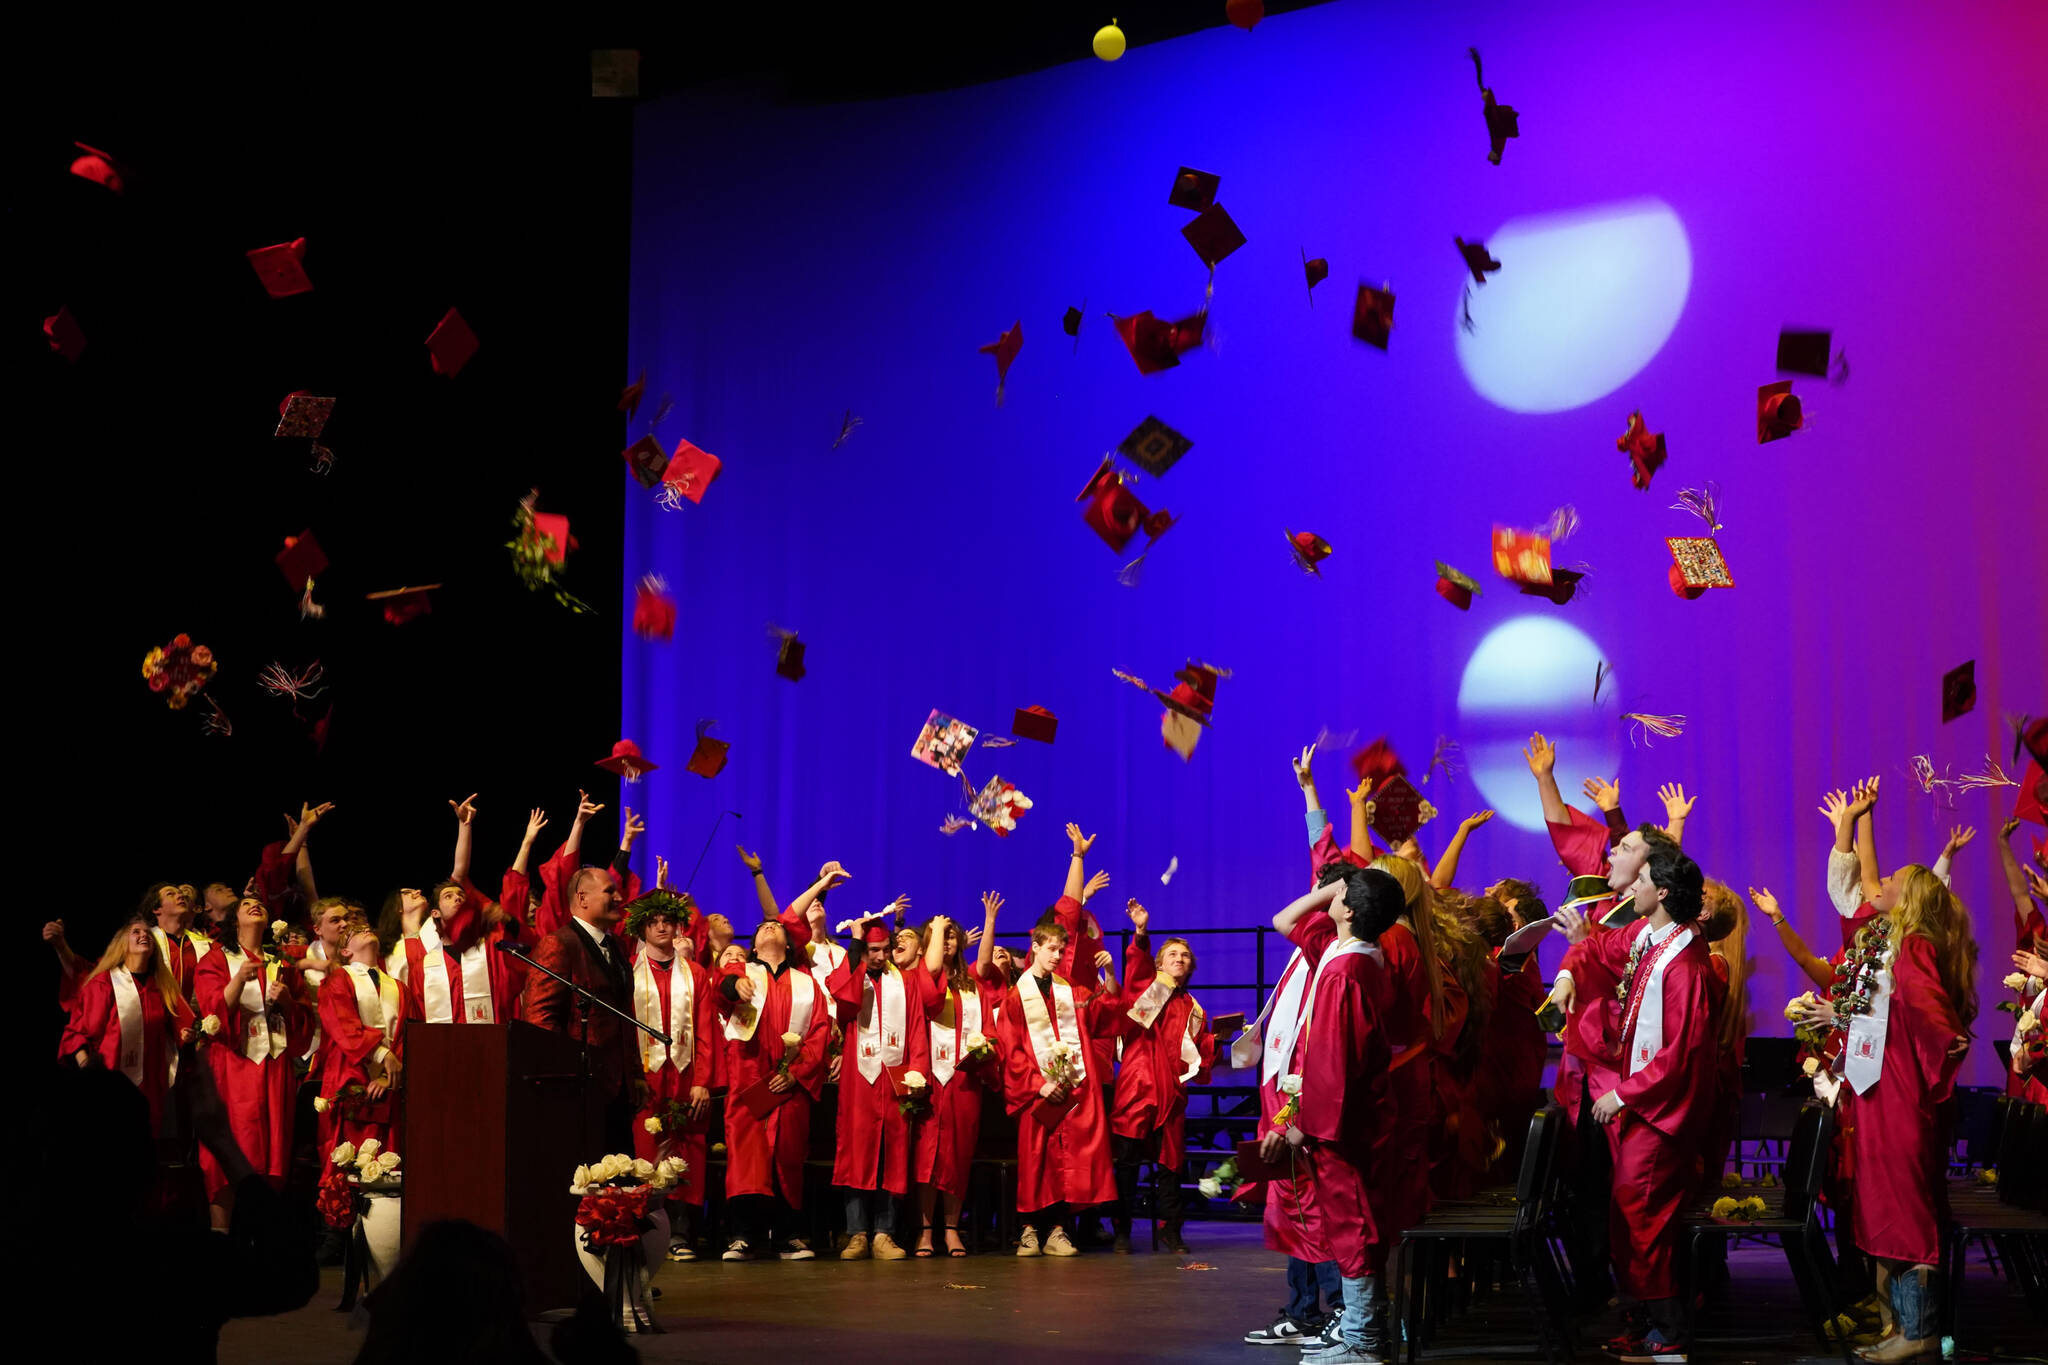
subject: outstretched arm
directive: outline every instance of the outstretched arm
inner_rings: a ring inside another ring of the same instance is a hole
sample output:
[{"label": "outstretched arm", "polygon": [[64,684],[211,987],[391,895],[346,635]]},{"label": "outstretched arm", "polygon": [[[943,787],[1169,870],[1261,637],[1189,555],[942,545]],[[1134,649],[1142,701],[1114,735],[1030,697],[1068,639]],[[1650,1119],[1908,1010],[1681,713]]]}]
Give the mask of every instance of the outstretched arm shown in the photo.
[{"label": "outstretched arm", "polygon": [[1749,888],[1749,894],[1756,907],[1769,918],[1780,940],[1807,978],[1816,988],[1826,989],[1832,986],[1836,974],[1830,963],[1814,955],[1783,913],[1776,899],[1767,889]]},{"label": "outstretched arm", "polygon": [[458,822],[458,827],[450,879],[458,881],[466,880],[470,873],[473,826],[473,821],[476,813],[475,800],[476,792],[459,802],[449,799],[448,803]]},{"label": "outstretched arm", "polygon": [[1299,758],[1292,761],[1294,774],[1305,801],[1309,841],[1313,845],[1329,823],[1314,782],[1312,760],[1317,746],[1313,744],[1303,749]]},{"label": "outstretched arm", "polygon": [[1467,817],[1460,825],[1436,865],[1431,881],[1433,888],[1442,889],[1452,886],[1464,846],[1471,832],[1488,822],[1494,817],[1495,811],[1488,809]]},{"label": "outstretched arm", "polygon": [[1067,872],[1063,896],[1080,904],[1083,898],[1085,881],[1084,856],[1098,836],[1083,836],[1078,825],[1070,822],[1066,827],[1072,850]]},{"label": "outstretched arm", "polygon": [[1865,901],[1874,901],[1880,892],[1882,876],[1875,847],[1873,811],[1878,798],[1879,776],[1873,776],[1859,787],[1849,806],[1849,812],[1856,820],[1856,847],[1861,888]]},{"label": "outstretched arm", "polygon": [[1949,837],[1931,870],[1945,886],[1950,885],[1954,856],[1976,838],[1976,831],[1973,827],[1957,825],[1952,827]]},{"label": "outstretched arm", "polygon": [[2010,818],[2002,825],[1996,845],[2001,868],[2013,906],[2015,941],[2024,940],[2032,909],[2027,878],[2009,844],[2010,837],[2017,829],[2020,822],[2017,818]]},{"label": "outstretched arm", "polygon": [[1350,850],[1358,858],[1371,858],[1373,849],[1371,823],[1374,816],[1374,803],[1369,799],[1371,794],[1367,783],[1362,780],[1356,789],[1346,789],[1350,810]]},{"label": "outstretched arm", "polygon": [[1318,910],[1328,910],[1344,893],[1346,884],[1341,878],[1325,886],[1315,888],[1295,899],[1273,917],[1273,927],[1284,936],[1290,936],[1296,925],[1309,914]]},{"label": "outstretched arm", "polygon": [[754,889],[764,920],[773,920],[779,915],[779,905],[764,871],[762,860],[758,855],[748,853],[743,846],[735,845],[741,860],[750,872]]},{"label": "outstretched arm", "polygon": [[1569,818],[1554,776],[1556,749],[1541,732],[1534,732],[1525,748],[1525,758],[1537,784],[1546,822],[1555,825],[1568,823]]},{"label": "outstretched arm", "polygon": [[604,804],[590,802],[587,792],[580,790],[578,810],[570,831],[556,857],[564,858],[578,858],[586,824],[605,808]]},{"label": "outstretched arm", "polygon": [[1658,796],[1663,803],[1666,815],[1665,828],[1675,842],[1682,843],[1682,836],[1687,818],[1696,800],[1687,796],[1681,784],[1668,783],[1658,789]]},{"label": "outstretched arm", "polygon": [[[532,808],[517,855],[511,869],[523,876],[528,873],[531,852],[539,832],[545,828],[548,822],[543,811],[538,808]],[[517,910],[523,916],[525,908],[522,904]]]},{"label": "outstretched arm", "polygon": [[823,865],[817,880],[801,894],[784,915],[769,915],[768,918],[781,919],[786,925],[791,917],[799,923],[803,923],[810,907],[820,896],[850,878],[837,861],[830,861]]},{"label": "outstretched arm", "polygon": [[991,891],[983,893],[984,923],[977,951],[975,973],[978,979],[991,980],[995,978],[995,972],[993,967],[997,913],[1003,903],[1002,896]]}]

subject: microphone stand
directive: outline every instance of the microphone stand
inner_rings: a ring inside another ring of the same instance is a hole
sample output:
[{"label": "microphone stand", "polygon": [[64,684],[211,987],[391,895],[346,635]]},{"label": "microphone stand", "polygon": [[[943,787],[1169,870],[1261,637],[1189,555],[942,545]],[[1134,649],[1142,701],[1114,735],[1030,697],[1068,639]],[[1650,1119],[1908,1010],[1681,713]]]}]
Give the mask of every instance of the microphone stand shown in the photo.
[{"label": "microphone stand", "polygon": [[[602,1009],[657,1039],[666,1047],[673,1047],[673,1036],[641,1021],[635,1014],[618,1009],[567,977],[534,960],[509,941],[501,940],[496,943],[497,949],[567,987],[575,997],[578,1013],[577,1040],[579,1044],[579,1070],[575,1078],[578,1085],[578,1110],[587,1113],[591,1073],[590,1049],[588,1039],[588,1026],[593,1007]],[[528,1077],[534,1082],[555,1077]]]}]

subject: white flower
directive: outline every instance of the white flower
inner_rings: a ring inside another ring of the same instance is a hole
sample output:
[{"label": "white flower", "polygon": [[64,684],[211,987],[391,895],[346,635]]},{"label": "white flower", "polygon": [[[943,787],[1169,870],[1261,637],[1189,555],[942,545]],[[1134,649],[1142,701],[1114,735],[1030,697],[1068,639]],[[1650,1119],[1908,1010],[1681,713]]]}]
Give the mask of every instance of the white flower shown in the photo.
[{"label": "white flower", "polygon": [[967,1052],[974,1052],[980,1050],[988,1045],[988,1041],[981,1032],[977,1030],[968,1032],[964,1041],[964,1047]]},{"label": "white flower", "polygon": [[331,1157],[332,1164],[339,1166],[346,1166],[354,1164],[357,1156],[357,1150],[351,1142],[344,1141],[332,1150]]},{"label": "white flower", "polygon": [[1285,1095],[1299,1095],[1302,1085],[1302,1077],[1298,1073],[1282,1075],[1277,1084],[1278,1092]]},{"label": "white flower", "polygon": [[926,1088],[928,1083],[923,1074],[913,1070],[905,1073],[903,1078],[905,1086],[909,1089],[914,1091]]},{"label": "white flower", "polygon": [[660,1164],[660,1169],[664,1171],[672,1178],[679,1178],[689,1170],[687,1161],[679,1157],[672,1157],[663,1160]]},{"label": "white flower", "polygon": [[375,1163],[380,1172],[387,1175],[398,1167],[401,1162],[401,1157],[396,1152],[386,1151],[377,1156]]},{"label": "white flower", "polygon": [[373,1138],[365,1141],[358,1150],[358,1159],[365,1162],[373,1161],[381,1148],[379,1140]]},{"label": "white flower", "polygon": [[785,1049],[794,1049],[800,1047],[802,1042],[801,1036],[793,1032],[786,1032],[781,1035],[781,1041]]},{"label": "white flower", "polygon": [[330,1106],[330,1102],[324,1097],[316,1096],[313,1102],[316,1113],[323,1113],[327,1112]]},{"label": "white flower", "polygon": [[634,1177],[644,1182],[652,1179],[656,1173],[656,1168],[653,1163],[644,1159],[636,1159],[632,1165],[632,1173]]},{"label": "white flower", "polygon": [[644,1131],[651,1135],[658,1134],[663,1130],[660,1118],[651,1116],[643,1122]]},{"label": "white flower", "polygon": [[583,1193],[593,1180],[593,1173],[590,1167],[586,1165],[578,1165],[572,1177],[572,1193]]},{"label": "white flower", "polygon": [[288,922],[282,919],[272,920],[270,927],[272,938],[280,941],[289,928]]},{"label": "white flower", "polygon": [[202,1033],[210,1037],[218,1035],[221,1028],[221,1021],[217,1015],[209,1014],[201,1021],[199,1026]]},{"label": "white flower", "polygon": [[1818,1058],[1808,1056],[1802,1064],[1802,1070],[1807,1077],[1813,1077],[1819,1069],[1820,1063]]},{"label": "white flower", "polygon": [[2003,978],[2002,984],[2007,988],[2017,991],[2025,988],[2028,979],[2023,973],[2015,972]]},{"label": "white flower", "polygon": [[1204,1196],[1212,1199],[1220,1196],[1222,1192],[1221,1182],[1215,1176],[1202,1177],[1198,1182],[1198,1188]]},{"label": "white flower", "polygon": [[2029,1009],[2022,1012],[2018,1019],[2017,1030],[2022,1035],[2032,1033],[2039,1021],[2033,1010]]}]

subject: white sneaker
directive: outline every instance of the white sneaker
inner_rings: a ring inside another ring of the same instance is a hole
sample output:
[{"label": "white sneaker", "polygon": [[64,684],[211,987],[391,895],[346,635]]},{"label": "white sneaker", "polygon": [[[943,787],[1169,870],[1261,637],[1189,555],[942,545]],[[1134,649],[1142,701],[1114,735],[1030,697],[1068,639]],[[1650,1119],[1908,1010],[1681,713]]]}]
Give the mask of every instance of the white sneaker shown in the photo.
[{"label": "white sneaker", "polygon": [[677,1239],[671,1241],[667,1254],[668,1261],[675,1262],[694,1261],[697,1257],[694,1250],[687,1241]]},{"label": "white sneaker", "polygon": [[1301,1358],[1304,1365],[1385,1365],[1381,1357],[1358,1347],[1353,1347],[1340,1339],[1336,1346],[1312,1353],[1305,1353]]},{"label": "white sneaker", "polygon": [[1038,1234],[1035,1228],[1026,1226],[1022,1232],[1015,1254],[1020,1257],[1039,1257],[1042,1253]]},{"label": "white sneaker", "polygon": [[747,1240],[743,1238],[734,1238],[730,1242],[721,1259],[728,1262],[740,1262],[754,1259]]},{"label": "white sneaker", "polygon": [[1247,1344],[1268,1345],[1297,1345],[1314,1335],[1304,1332],[1301,1325],[1283,1312],[1270,1324],[1247,1333],[1243,1339]]},{"label": "white sneaker", "polygon": [[815,1260],[815,1253],[809,1246],[806,1240],[801,1238],[789,1238],[778,1253],[778,1259],[785,1261]]},{"label": "white sneaker", "polygon": [[1044,1246],[1044,1254],[1048,1256],[1061,1257],[1079,1256],[1080,1252],[1069,1239],[1064,1226],[1056,1226],[1048,1233]]}]

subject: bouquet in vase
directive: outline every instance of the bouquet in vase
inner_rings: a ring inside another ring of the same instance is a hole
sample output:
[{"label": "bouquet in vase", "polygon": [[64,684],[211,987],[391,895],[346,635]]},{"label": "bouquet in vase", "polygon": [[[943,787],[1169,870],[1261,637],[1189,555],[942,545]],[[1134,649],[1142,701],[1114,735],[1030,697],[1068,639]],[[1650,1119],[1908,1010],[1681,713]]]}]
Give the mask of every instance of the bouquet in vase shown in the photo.
[{"label": "bouquet in vase", "polygon": [[904,1091],[898,1098],[899,1113],[908,1121],[916,1121],[929,1115],[932,1109],[929,1084],[926,1077],[918,1071],[912,1070],[904,1073],[902,1080]]},{"label": "bouquet in vase", "polygon": [[605,1247],[633,1245],[653,1225],[647,1215],[651,1198],[673,1187],[687,1169],[687,1162],[673,1156],[658,1163],[613,1153],[593,1165],[576,1167],[569,1193],[582,1196],[574,1220],[582,1230],[585,1247],[595,1254]]}]

